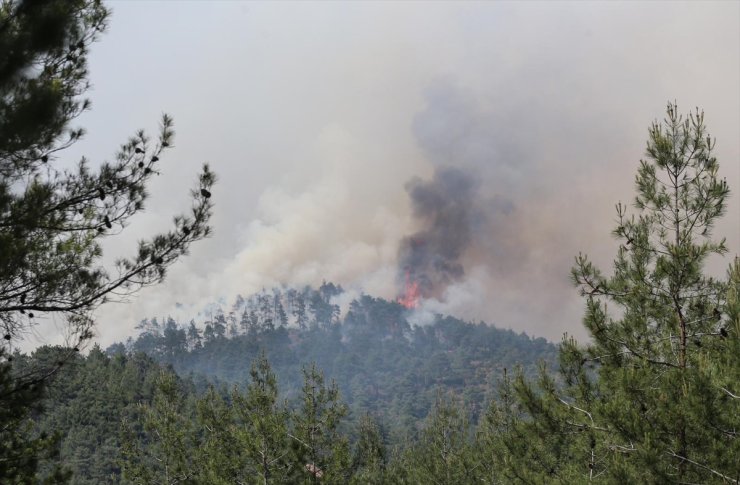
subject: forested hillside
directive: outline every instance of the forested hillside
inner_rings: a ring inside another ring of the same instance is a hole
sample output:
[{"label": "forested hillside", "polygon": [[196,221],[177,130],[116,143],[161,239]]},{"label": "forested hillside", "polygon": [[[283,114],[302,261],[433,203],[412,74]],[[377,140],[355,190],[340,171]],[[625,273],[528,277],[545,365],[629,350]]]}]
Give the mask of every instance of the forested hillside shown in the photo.
[{"label": "forested hillside", "polygon": [[[593,340],[582,345],[567,337],[557,349],[559,373],[536,371],[536,360],[554,361],[556,347],[543,340],[439,315],[421,327],[409,324],[409,310],[397,303],[361,295],[343,314],[336,302],[343,289],[326,283],[317,290],[276,290],[237,300],[231,309],[213,312],[202,325],[144,319],[138,338],[81,356],[76,348],[42,348],[30,357],[15,352],[0,369],[7,402],[35,399],[24,413],[3,409],[15,425],[2,444],[17,455],[0,473],[17,477],[21,471],[55,484],[72,475],[74,483],[412,483],[581,483],[594,480],[660,483],[737,483],[739,478],[737,432],[740,341],[740,259],[734,259],[724,280],[702,274],[702,262],[710,255],[727,253],[724,240],[710,240],[713,220],[722,215],[729,188],[716,177],[717,165],[705,136],[701,113],[692,114],[685,123],[671,104],[664,125],[653,124],[647,152],[654,164],[643,162],[637,176],[639,218],[628,217],[624,205],[617,204],[619,222],[614,233],[620,241],[612,275],[605,277],[585,255],[578,255],[571,276],[586,300],[584,323]],[[39,369],[52,369],[39,379],[28,379]],[[676,229],[670,234],[663,229],[669,221]]]},{"label": "forested hillside", "polygon": [[[383,429],[383,446],[400,451],[419,439],[419,434],[436,401],[453,398],[473,426],[482,415],[506,369],[520,368],[533,376],[540,361],[554,363],[557,347],[545,341],[486,325],[467,323],[449,316],[438,316],[428,326],[413,326],[407,321],[408,311],[399,304],[365,295],[352,302],[346,315],[341,317],[331,298],[342,290],[329,283],[316,290],[264,292],[245,299],[240,298],[228,314],[218,313],[201,329],[193,323],[183,327],[170,318],[161,325],[155,318],[141,323],[141,334],[126,345],[116,344],[104,352],[96,346],[90,353],[67,362],[50,387],[44,411],[36,416],[37,431],[59,435],[59,457],[42,462],[42,470],[50,471],[59,463],[73,472],[75,484],[116,483],[121,477],[122,425],[138,422],[142,407],[154,402],[156,382],[173,369],[180,377],[171,376],[182,394],[178,406],[193,413],[196,402],[212,387],[217,395],[233,403],[232,384],[243,391],[253,380],[249,373],[263,352],[276,375],[280,399],[286,399],[289,410],[301,406],[305,374],[314,364],[326,383],[337,382],[338,400],[349,411],[339,425],[348,445],[354,444],[371,417],[373,425]],[[20,369],[55,360],[62,349],[42,348],[31,357],[16,355]],[[290,297],[289,313],[279,309]]]},{"label": "forested hillside", "polygon": [[[242,5],[237,2],[183,2],[179,4],[120,2],[130,33],[105,55],[88,59],[90,47],[107,27],[110,11],[100,0],[1,0],[0,19],[0,485],[51,484],[261,485],[740,484],[740,249],[736,197],[738,152],[717,147],[699,108],[681,114],[675,101],[649,127],[643,157],[635,162],[634,196],[616,196],[635,140],[632,125],[649,112],[647,98],[676,94],[706,103],[727,146],[736,146],[737,65],[740,10],[703,3],[700,7],[558,7],[546,12],[490,4],[345,4]],[[175,152],[173,119],[164,114],[156,137],[138,129],[106,162],[102,149],[144,111],[172,106],[191,115]],[[470,322],[426,311],[437,304],[459,307],[464,302],[466,315],[490,315],[509,326],[565,335],[559,345],[497,327],[500,322]],[[94,79],[114,100],[102,118],[86,118],[93,63],[114,74]],[[285,285],[197,310],[181,304],[264,284]],[[128,298],[157,283],[215,227],[217,233],[164,288]],[[325,276],[361,292],[398,285],[396,302],[354,293],[326,281],[317,288],[296,286]],[[563,287],[571,254],[570,279],[583,300],[583,315],[573,315]],[[89,159],[73,148],[83,137],[82,118],[97,128]],[[186,204],[176,196],[189,173],[195,174]],[[216,161],[223,186],[206,163],[197,173],[201,158]],[[132,335],[104,350],[91,339],[109,344],[113,335]],[[572,338],[576,322],[583,323],[585,340]],[[616,249],[611,265],[603,266],[604,250]],[[149,217],[132,224],[150,201]],[[110,303],[132,303],[119,314]],[[602,214],[616,200],[614,219]],[[730,171],[719,171],[720,153]]]},{"label": "forested hillside", "polygon": [[475,422],[490,398],[494,383],[501,378],[504,369],[522,366],[526,375],[535,375],[539,361],[549,362],[551,369],[556,359],[556,346],[545,341],[480,323],[467,323],[453,317],[437,315],[431,324],[413,327],[408,320],[411,312],[397,303],[364,295],[351,302],[346,315],[342,316],[334,298],[341,294],[341,288],[329,283],[317,289],[305,288],[300,291],[276,289],[239,299],[226,311],[219,311],[201,328],[192,322],[185,326],[168,318],[163,324],[154,319],[141,322],[142,334],[126,346],[116,345],[109,352],[143,352],[160,362],[172,365],[179,375],[200,375],[242,385],[248,377],[251,363],[264,351],[277,376],[283,394],[290,400],[299,393],[302,383],[301,369],[312,363],[337,383],[343,397],[356,416],[371,413],[391,425],[395,431],[404,435],[412,431],[412,424],[427,415],[438,392],[455,394],[463,399]]}]

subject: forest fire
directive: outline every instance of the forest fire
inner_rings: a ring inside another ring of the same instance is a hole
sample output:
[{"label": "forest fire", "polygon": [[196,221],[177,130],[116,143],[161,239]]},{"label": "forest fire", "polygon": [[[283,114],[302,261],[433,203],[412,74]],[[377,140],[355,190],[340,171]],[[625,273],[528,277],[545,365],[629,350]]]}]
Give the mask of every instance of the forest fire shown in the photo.
[{"label": "forest fire", "polygon": [[473,176],[462,169],[448,167],[436,169],[432,180],[413,179],[406,185],[411,201],[414,216],[418,223],[418,230],[400,240],[398,255],[398,280],[404,279],[404,287],[397,299],[398,303],[409,309],[417,308],[423,299],[434,298],[439,300],[443,297],[448,286],[463,279],[465,272],[461,259],[473,243],[472,220],[479,224],[485,220],[485,212],[478,208],[478,186]]},{"label": "forest fire", "polygon": [[408,309],[413,309],[418,307],[421,295],[418,281],[412,281],[408,269],[405,274],[404,294],[398,297],[397,302]]}]

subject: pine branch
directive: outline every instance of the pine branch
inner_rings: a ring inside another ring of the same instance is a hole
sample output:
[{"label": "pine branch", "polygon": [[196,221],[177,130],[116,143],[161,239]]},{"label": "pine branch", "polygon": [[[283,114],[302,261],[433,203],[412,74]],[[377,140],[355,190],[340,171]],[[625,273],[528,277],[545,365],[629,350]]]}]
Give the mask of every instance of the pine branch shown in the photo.
[{"label": "pine branch", "polygon": [[689,463],[700,468],[710,472],[711,473],[722,478],[722,479],[732,483],[736,484],[740,483],[739,481],[721,473],[720,472],[700,463],[685,457],[677,454],[671,450],[665,452],[670,456],[682,460],[682,462]]}]

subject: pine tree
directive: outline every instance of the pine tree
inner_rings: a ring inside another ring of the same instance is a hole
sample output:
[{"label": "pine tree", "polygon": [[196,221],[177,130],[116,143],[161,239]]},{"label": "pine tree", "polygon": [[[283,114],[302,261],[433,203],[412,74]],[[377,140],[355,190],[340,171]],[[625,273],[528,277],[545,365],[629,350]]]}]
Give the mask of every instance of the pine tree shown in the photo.
[{"label": "pine tree", "polygon": [[347,482],[350,462],[349,447],[346,438],[340,434],[338,429],[342,419],[347,415],[347,407],[340,399],[337,386],[334,381],[327,387],[324,383],[323,375],[314,364],[304,370],[304,382],[300,407],[292,416],[292,431],[291,436],[294,453],[293,483],[330,483],[343,484]]},{"label": "pine tree", "polygon": [[461,405],[438,395],[432,411],[427,418],[418,443],[408,450],[405,464],[407,479],[410,483],[431,483],[441,485],[451,485],[476,482],[476,466],[471,448],[471,429],[467,414]]},{"label": "pine tree", "polygon": [[112,270],[100,266],[100,240],[120,231],[131,216],[141,211],[146,198],[146,183],[158,173],[159,159],[173,142],[172,119],[165,115],[158,138],[153,141],[141,131],[122,146],[113,163],[104,163],[94,172],[84,158],[74,171],[57,168],[55,162],[68,147],[81,139],[84,130],[68,127],[74,118],[89,107],[89,102],[81,98],[88,87],[86,60],[89,46],[106,27],[108,10],[95,0],[56,0],[48,2],[5,1],[0,8],[0,126],[0,284],[0,323],[6,340],[16,338],[44,315],[57,314],[66,319],[72,334],[83,340],[90,337],[91,312],[107,299],[161,281],[167,268],[186,252],[191,243],[208,235],[211,206],[209,190],[214,178],[206,166],[193,195],[192,215],[175,217],[174,229],[141,241],[133,257],[120,259]]},{"label": "pine tree", "polygon": [[[208,235],[211,210],[210,189],[215,178],[206,165],[193,192],[192,214],[174,218],[174,228],[141,242],[131,257],[119,259],[114,268],[104,268],[100,263],[102,239],[121,231],[129,218],[143,209],[147,184],[158,171],[160,157],[172,146],[174,133],[172,119],[164,115],[159,136],[153,141],[141,130],[120,148],[114,161],[92,170],[84,157],[73,171],[60,168],[56,162],[67,148],[83,138],[84,130],[69,125],[91,105],[83,96],[89,87],[87,65],[88,48],[106,28],[109,11],[97,0],[7,0],[0,3],[0,328],[4,348],[0,352],[3,368],[12,378],[0,380],[0,403],[7,411],[0,422],[0,463],[12,459],[13,450],[25,449],[27,469],[5,469],[0,481],[11,483],[34,474],[38,440],[21,444],[23,418],[34,408],[44,382],[75,356],[81,344],[92,336],[92,312],[107,300],[129,294],[142,287],[162,281],[169,266],[186,253],[190,244]],[[15,372],[8,365],[15,342],[41,319],[52,316],[66,323],[69,348],[45,367]]]},{"label": "pine tree", "polygon": [[201,337],[200,331],[196,326],[194,320],[191,320],[187,331],[187,338],[188,342],[189,350],[196,350],[202,348]]},{"label": "pine tree", "polygon": [[512,455],[517,456],[523,455],[529,445],[521,434],[517,435],[522,424],[520,420],[521,414],[518,409],[518,404],[512,383],[505,367],[502,376],[497,388],[498,394],[479,424],[475,439],[475,458],[479,468],[477,474],[481,483],[490,484],[497,484],[510,483],[518,477],[507,468],[506,464],[512,465]]},{"label": "pine tree", "polygon": [[736,431],[740,426],[740,402],[737,385],[738,367],[738,262],[734,262],[727,281],[721,281],[702,273],[708,256],[726,254],[725,241],[712,239],[713,224],[724,212],[729,190],[725,181],[718,177],[718,163],[712,152],[715,143],[706,132],[703,113],[697,111],[683,118],[674,104],[668,104],[666,120],[650,127],[646,160],[641,160],[636,179],[635,214],[630,215],[623,204],[617,204],[618,223],[614,233],[620,242],[612,276],[604,276],[586,256],[578,255],[572,277],[586,299],[585,325],[592,339],[588,345],[579,345],[569,337],[561,345],[561,385],[544,374],[537,389],[520,378],[516,386],[521,405],[530,417],[517,426],[518,438],[528,441],[528,446],[513,456],[510,471],[527,470],[528,480],[567,483],[601,478],[609,482],[626,481],[645,483],[736,483],[740,477],[740,445]]},{"label": "pine tree", "polygon": [[372,416],[366,414],[361,417],[359,424],[359,435],[354,451],[352,463],[352,483],[355,484],[371,485],[387,483],[385,472],[388,458],[383,436],[380,427]]},{"label": "pine tree", "polygon": [[288,419],[289,415],[284,404],[278,400],[277,380],[264,353],[253,363],[250,373],[251,381],[244,396],[235,390],[232,394],[232,402],[239,426],[237,432],[239,445],[246,456],[251,471],[256,483],[262,485],[284,482],[289,469]]},{"label": "pine tree", "polygon": [[221,391],[211,386],[204,396],[197,403],[197,423],[198,435],[192,449],[187,451],[191,455],[195,472],[194,478],[197,483],[207,483],[216,485],[236,483],[245,483],[243,476],[245,453],[238,440],[235,431],[238,426],[234,416],[232,403],[228,402],[223,396]]},{"label": "pine tree", "polygon": [[307,308],[305,300],[305,293],[298,293],[295,298],[294,303],[293,313],[295,317],[298,326],[300,330],[306,330],[308,325],[308,321]]},{"label": "pine tree", "polygon": [[[30,412],[42,412],[41,402],[44,390],[42,384],[19,381],[15,376],[10,362],[0,362],[0,388],[3,392],[0,396],[0,448],[0,483],[67,483],[70,477],[70,473],[59,466],[55,467],[46,479],[39,478],[36,473],[40,459],[55,459],[59,453],[58,443],[60,438],[57,434],[44,432],[35,434]],[[4,351],[0,348],[0,357]]]},{"label": "pine tree", "polygon": [[165,485],[200,483],[197,479],[199,470],[195,465],[193,457],[199,449],[196,445],[193,416],[187,412],[185,394],[176,375],[170,372],[163,371],[159,377],[155,394],[151,405],[141,404],[140,409],[140,421],[125,421],[122,425],[122,476],[134,483],[159,484]]},{"label": "pine tree", "polygon": [[286,327],[288,323],[288,317],[284,307],[282,303],[280,293],[276,290],[274,290],[273,298],[274,304],[274,313],[276,317],[277,325],[280,327]]},{"label": "pine tree", "polygon": [[295,316],[298,327],[301,330],[306,330],[308,327],[308,316],[306,308],[306,296],[302,293],[298,293],[295,300],[295,305],[293,309],[293,315]]}]

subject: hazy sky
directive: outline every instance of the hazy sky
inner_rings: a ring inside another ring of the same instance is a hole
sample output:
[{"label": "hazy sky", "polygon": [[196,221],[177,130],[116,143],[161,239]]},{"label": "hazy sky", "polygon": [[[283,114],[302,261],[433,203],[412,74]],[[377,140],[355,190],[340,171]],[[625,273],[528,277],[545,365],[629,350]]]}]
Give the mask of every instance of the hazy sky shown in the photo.
[{"label": "hazy sky", "polygon": [[[132,252],[137,238],[168,225],[173,214],[188,209],[187,193],[202,162],[208,161],[220,179],[214,190],[214,237],[193,247],[191,255],[172,268],[166,284],[142,291],[128,303],[100,307],[97,331],[102,346],[127,337],[141,317],[173,315],[183,318],[211,301],[282,284],[317,284],[326,278],[356,292],[395,297],[399,241],[419,229],[405,188],[410,179],[430,180],[436,168],[455,167],[473,174],[488,211],[481,244],[463,258],[466,278],[449,288],[442,302],[430,302],[428,311],[443,311],[556,340],[566,331],[582,338],[582,302],[569,282],[569,268],[579,250],[589,254],[608,272],[617,246],[610,234],[615,218],[614,203],[633,201],[635,171],[644,152],[649,123],[663,116],[667,100],[676,100],[681,110],[703,107],[722,170],[733,191],[729,211],[715,233],[727,236],[731,254],[740,253],[740,2],[610,2],[360,3],[122,2],[113,2],[110,28],[90,54],[93,109],[78,120],[89,130],[86,139],[67,154],[70,161],[83,154],[95,161],[112,158],[117,147],[139,127],[153,132],[163,111],[175,117],[176,145],[160,163],[163,174],[153,182],[147,210],[105,248],[108,260]],[[728,261],[712,265],[722,274]]]}]

